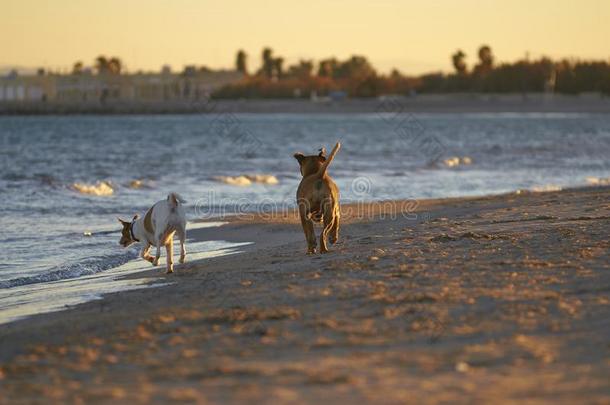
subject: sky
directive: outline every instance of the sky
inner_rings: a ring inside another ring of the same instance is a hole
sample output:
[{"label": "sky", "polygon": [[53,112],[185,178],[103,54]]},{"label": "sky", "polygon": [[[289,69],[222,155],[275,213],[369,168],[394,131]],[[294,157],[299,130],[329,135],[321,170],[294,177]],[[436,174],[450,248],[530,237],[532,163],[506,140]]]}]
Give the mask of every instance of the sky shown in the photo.
[{"label": "sky", "polygon": [[250,71],[259,67],[262,47],[269,46],[289,64],[301,59],[346,58],[353,54],[365,55],[381,73],[396,68],[407,74],[452,70],[450,55],[459,48],[466,52],[469,65],[475,64],[478,46],[485,44],[490,45],[498,61],[513,61],[524,57],[537,58],[543,56],[610,60],[610,0],[416,0],[309,0],[303,1],[281,0],[0,0],[0,66],[41,67],[68,70],[77,59],[89,66],[99,54],[120,57],[129,71],[156,70],[167,63],[176,71],[189,64],[204,65],[214,68],[233,68],[237,49],[247,51]]}]

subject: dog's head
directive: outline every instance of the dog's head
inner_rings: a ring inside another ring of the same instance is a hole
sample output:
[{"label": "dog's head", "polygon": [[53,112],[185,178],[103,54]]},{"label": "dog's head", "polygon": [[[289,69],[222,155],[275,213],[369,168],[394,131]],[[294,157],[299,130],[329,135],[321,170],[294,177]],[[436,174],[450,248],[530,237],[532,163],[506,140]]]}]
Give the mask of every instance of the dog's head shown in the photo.
[{"label": "dog's head", "polygon": [[316,173],[319,169],[322,164],[326,161],[326,152],[325,148],[321,148],[318,155],[314,155],[306,156],[299,152],[294,154],[295,159],[297,160],[300,166],[300,170],[303,177]]},{"label": "dog's head", "polygon": [[128,222],[118,218],[119,222],[122,224],[121,237],[119,243],[122,247],[127,247],[136,242],[132,236],[131,228],[133,223],[139,216],[135,215],[132,222]]}]

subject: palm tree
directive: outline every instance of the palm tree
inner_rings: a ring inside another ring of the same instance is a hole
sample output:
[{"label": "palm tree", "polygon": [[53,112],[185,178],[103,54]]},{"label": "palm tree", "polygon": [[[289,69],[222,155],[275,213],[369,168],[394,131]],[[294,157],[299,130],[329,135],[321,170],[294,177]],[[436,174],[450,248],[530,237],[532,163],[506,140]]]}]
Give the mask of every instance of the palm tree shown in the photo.
[{"label": "palm tree", "polygon": [[95,63],[95,67],[99,75],[100,74],[113,74],[120,75],[123,66],[121,60],[117,57],[113,57],[109,59],[102,55],[101,55],[96,58]]},{"label": "palm tree", "polygon": [[312,60],[301,60],[296,64],[288,67],[287,75],[294,77],[303,78],[307,78],[311,76],[314,66]]},{"label": "palm tree", "polygon": [[466,74],[467,68],[465,61],[466,54],[461,50],[458,49],[452,56],[452,62],[457,74],[462,75]]},{"label": "palm tree", "polygon": [[330,59],[323,60],[319,62],[318,75],[318,76],[323,77],[333,77],[334,72],[337,67],[338,63],[336,59],[332,58]]},{"label": "palm tree", "polygon": [[493,67],[494,58],[490,46],[484,45],[480,47],[478,52],[479,62],[478,66],[480,71],[485,72],[490,71]]},{"label": "palm tree", "polygon": [[273,74],[274,65],[273,56],[273,51],[269,48],[268,47],[263,49],[262,55],[262,59],[263,63],[261,68],[261,72],[268,78],[271,78]]},{"label": "palm tree", "polygon": [[282,77],[283,73],[283,68],[284,58],[280,57],[273,59],[273,76],[278,78]]},{"label": "palm tree", "polygon": [[84,66],[82,62],[81,61],[77,61],[73,66],[72,73],[74,75],[78,75],[82,74]]},{"label": "palm tree", "polygon": [[247,75],[247,55],[243,50],[239,50],[237,53],[236,60],[236,70],[244,74],[245,75]]},{"label": "palm tree", "polygon": [[103,74],[107,73],[109,69],[108,66],[108,61],[105,56],[101,55],[96,58],[95,63],[95,67],[98,73],[99,74]]},{"label": "palm tree", "polygon": [[111,74],[121,75],[122,66],[122,62],[119,58],[115,57],[112,57],[108,62],[108,69]]}]

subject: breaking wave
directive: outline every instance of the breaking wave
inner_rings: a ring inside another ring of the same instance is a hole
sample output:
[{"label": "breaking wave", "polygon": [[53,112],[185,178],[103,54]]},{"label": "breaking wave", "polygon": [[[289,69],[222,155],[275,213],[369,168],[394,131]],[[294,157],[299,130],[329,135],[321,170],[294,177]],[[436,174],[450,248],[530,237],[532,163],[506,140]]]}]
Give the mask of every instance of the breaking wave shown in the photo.
[{"label": "breaking wave", "polygon": [[253,184],[259,184],[274,185],[279,184],[279,180],[275,176],[271,175],[261,174],[256,174],[254,175],[226,176],[217,176],[212,179],[216,180],[216,181],[231,185],[238,186],[249,186]]},{"label": "breaking wave", "polygon": [[110,255],[94,257],[77,263],[71,263],[55,267],[43,274],[15,278],[3,281],[0,281],[0,289],[16,287],[25,285],[71,279],[94,274],[117,267],[133,259],[138,257],[138,252],[134,250],[122,255]]},{"label": "breaking wave", "polygon": [[82,194],[94,195],[99,196],[108,196],[114,194],[114,189],[110,182],[104,181],[100,181],[94,184],[80,183],[73,183],[71,188],[76,191]]},{"label": "breaking wave", "polygon": [[602,186],[610,185],[610,177],[606,178],[595,177],[591,176],[586,178],[587,185]]},{"label": "breaking wave", "polygon": [[455,156],[443,160],[444,165],[447,167],[455,167],[463,165],[471,165],[473,162],[472,158],[467,156],[461,157]]},{"label": "breaking wave", "polygon": [[132,189],[150,189],[154,188],[154,184],[152,181],[139,179],[135,179],[125,184],[125,187]]}]

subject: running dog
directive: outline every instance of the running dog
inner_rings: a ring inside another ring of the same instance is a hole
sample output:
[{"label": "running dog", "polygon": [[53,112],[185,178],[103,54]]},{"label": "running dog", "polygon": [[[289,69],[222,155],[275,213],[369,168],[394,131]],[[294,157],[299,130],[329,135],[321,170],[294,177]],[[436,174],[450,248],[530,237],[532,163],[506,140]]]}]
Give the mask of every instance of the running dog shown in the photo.
[{"label": "running dog", "polygon": [[293,154],[300,166],[300,170],[303,177],[297,191],[297,200],[301,222],[308,245],[307,254],[314,254],[316,250],[316,238],[313,223],[323,221],[323,230],[320,236],[320,253],[328,252],[326,240],[330,235],[330,241],[333,245],[338,241],[340,221],[339,191],[337,186],[327,173],[327,169],[341,146],[338,141],[327,159],[325,149],[321,149],[318,155],[305,156],[301,153]]},{"label": "running dog", "polygon": [[[158,265],[162,246],[165,246],[167,258],[166,263],[167,273],[173,273],[173,238],[176,233],[180,241],[180,263],[184,263],[186,255],[185,243],[186,235],[186,215],[182,205],[185,201],[176,193],[170,193],[167,198],[156,203],[150,208],[142,219],[136,214],[130,222],[118,218],[123,227],[119,245],[126,247],[141,241],[144,245],[140,253],[141,257],[156,266]],[[156,254],[155,258],[149,255],[150,246],[156,246]]]}]

